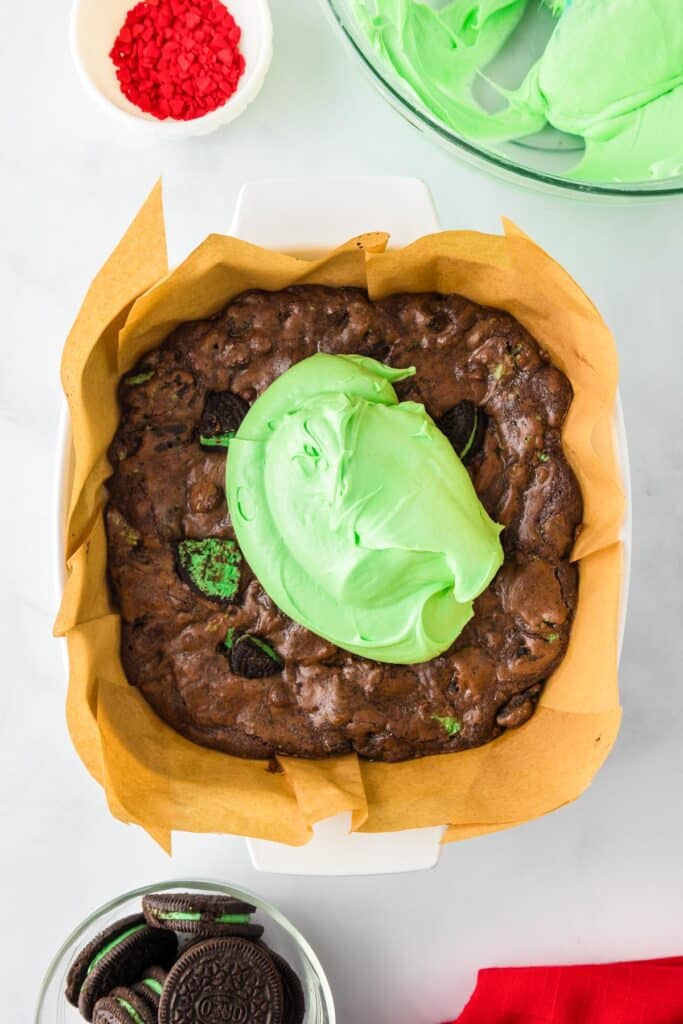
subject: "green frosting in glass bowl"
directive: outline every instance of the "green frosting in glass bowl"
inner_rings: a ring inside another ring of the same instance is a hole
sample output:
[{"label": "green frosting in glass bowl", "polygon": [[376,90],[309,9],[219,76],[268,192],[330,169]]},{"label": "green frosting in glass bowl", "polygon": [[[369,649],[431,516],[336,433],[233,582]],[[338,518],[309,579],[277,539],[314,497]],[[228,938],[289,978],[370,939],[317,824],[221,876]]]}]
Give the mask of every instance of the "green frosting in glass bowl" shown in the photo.
[{"label": "green frosting in glass bowl", "polygon": [[[516,31],[527,32],[520,20],[533,5],[525,0],[351,0],[358,23],[376,51],[438,119],[464,137],[475,141],[514,140],[532,135],[550,126],[565,135],[584,138],[585,153],[566,176],[596,183],[664,180],[683,173],[683,3],[679,0],[542,0],[559,19],[542,54],[529,68],[520,86],[511,90],[496,84],[490,65],[494,57],[504,51]],[[475,96],[474,86],[484,83],[503,104],[500,109],[486,110]]]},{"label": "green frosting in glass bowl", "polygon": [[316,354],[286,371],[256,400],[230,444],[227,466],[227,494],[231,518],[241,550],[266,592],[288,616],[341,648],[371,659],[391,663],[414,663],[428,661],[449,648],[473,614],[473,600],[487,587],[503,561],[498,526],[487,515],[474,490],[468,474],[449,443],[420,404],[399,401],[392,383],[413,375],[414,369],[393,369],[368,357]]}]

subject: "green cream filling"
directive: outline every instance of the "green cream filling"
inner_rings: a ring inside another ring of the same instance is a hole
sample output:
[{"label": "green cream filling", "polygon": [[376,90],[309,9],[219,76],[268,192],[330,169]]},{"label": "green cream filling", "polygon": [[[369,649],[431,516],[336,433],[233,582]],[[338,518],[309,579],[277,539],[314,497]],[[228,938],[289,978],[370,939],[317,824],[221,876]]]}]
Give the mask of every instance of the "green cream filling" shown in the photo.
[{"label": "green cream filling", "polygon": [[200,443],[205,447],[227,447],[234,436],[234,430],[226,433],[211,436],[205,435],[200,435]]},{"label": "green cream filling", "polygon": [[155,979],[151,978],[144,978],[143,982],[148,988],[156,994],[160,996],[163,991],[163,987],[161,983]]},{"label": "green cream filling", "polygon": [[200,920],[202,915],[197,912],[179,912],[158,912],[156,915],[157,919],[162,920],[175,921],[196,921]]},{"label": "green cream filling", "polygon": [[[157,919],[172,921],[198,921],[202,918],[202,914],[198,912],[160,912],[156,914]],[[214,918],[214,923],[248,924],[250,919],[248,914],[225,914]]]},{"label": "green cream filling", "polygon": [[145,1024],[145,1022],[132,1005],[126,1000],[120,997],[114,997],[116,1002],[123,1008],[124,1008],[134,1022],[134,1024]]},{"label": "green cream filling", "polygon": [[146,927],[145,923],[132,927],[126,930],[117,937],[105,945],[94,957],[89,964],[86,976],[90,974],[93,970],[109,952],[121,944],[127,937],[140,931]]}]

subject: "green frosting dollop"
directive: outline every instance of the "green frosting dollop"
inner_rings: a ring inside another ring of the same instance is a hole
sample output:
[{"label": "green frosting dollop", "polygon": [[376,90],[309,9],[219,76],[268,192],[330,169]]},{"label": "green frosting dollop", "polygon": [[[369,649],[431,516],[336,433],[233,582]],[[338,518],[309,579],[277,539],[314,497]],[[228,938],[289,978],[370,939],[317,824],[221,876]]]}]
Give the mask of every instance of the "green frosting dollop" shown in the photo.
[{"label": "green frosting dollop", "polygon": [[231,519],[242,552],[267,593],[288,616],[342,648],[371,659],[391,663],[417,663],[432,659],[450,646],[473,614],[472,601],[487,587],[503,560],[498,526],[488,517],[458,456],[420,403],[399,401],[392,383],[413,375],[414,369],[393,369],[367,357],[317,354],[288,369],[255,401],[230,445],[227,464],[227,494]]},{"label": "green frosting dollop", "polygon": [[[559,19],[543,53],[517,90],[507,90],[492,83],[484,69],[507,43],[525,12],[529,0],[451,0],[443,6],[418,0],[354,0],[358,20],[381,56],[441,121],[471,140],[513,140],[535,133],[549,125],[565,133],[584,137],[585,153],[568,175],[578,179],[599,182],[620,182],[663,179],[683,173],[683,25],[681,0],[543,0]],[[498,91],[505,107],[494,112],[486,111],[473,96],[474,83],[485,82]]]}]

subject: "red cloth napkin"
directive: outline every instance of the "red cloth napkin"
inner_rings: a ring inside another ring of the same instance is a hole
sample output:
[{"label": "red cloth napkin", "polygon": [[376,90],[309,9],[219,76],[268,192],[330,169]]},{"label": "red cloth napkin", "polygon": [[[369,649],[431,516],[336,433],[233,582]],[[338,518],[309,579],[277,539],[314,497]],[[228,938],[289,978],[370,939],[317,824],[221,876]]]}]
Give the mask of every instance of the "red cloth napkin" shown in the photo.
[{"label": "red cloth napkin", "polygon": [[683,956],[645,961],[559,967],[499,968],[480,970],[476,988],[469,1002],[457,1020],[457,1024],[683,1024]]}]

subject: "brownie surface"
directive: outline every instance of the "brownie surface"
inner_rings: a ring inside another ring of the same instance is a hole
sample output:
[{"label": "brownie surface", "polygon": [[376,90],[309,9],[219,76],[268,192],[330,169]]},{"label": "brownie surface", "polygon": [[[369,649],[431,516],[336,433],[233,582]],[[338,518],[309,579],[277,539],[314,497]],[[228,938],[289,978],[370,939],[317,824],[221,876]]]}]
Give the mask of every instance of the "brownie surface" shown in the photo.
[{"label": "brownie surface", "polygon": [[[475,304],[458,295],[409,294],[372,302],[360,289],[297,286],[276,293],[246,292],[213,318],[180,326],[120,384],[121,421],[108,455],[113,467],[106,513],[111,588],[122,619],[122,658],[127,677],[166,722],[194,742],[244,757],[270,758],[276,753],[312,757],[355,751],[364,758],[393,761],[478,746],[525,722],[533,712],[544,682],[565,654],[577,598],[577,569],[567,561],[582,517],[581,491],[563,453],[560,431],[573,395],[569,381],[512,315]],[[395,386],[400,398],[422,402],[435,421],[464,399],[484,410],[486,427],[481,447],[467,465],[475,488],[489,515],[503,526],[504,563],[491,585],[475,602],[475,615],[448,651],[429,662],[412,666],[382,664],[345,652],[292,621],[275,606],[243,560],[238,591],[228,604],[205,598],[177,572],[177,544],[185,538],[234,538],[224,492],[225,448],[202,449],[198,429],[209,392],[231,391],[251,404],[278,375],[315,352],[366,354],[396,367],[416,366],[416,375]],[[251,679],[234,673],[223,639],[246,634],[262,637],[283,662],[271,676]]]}]

